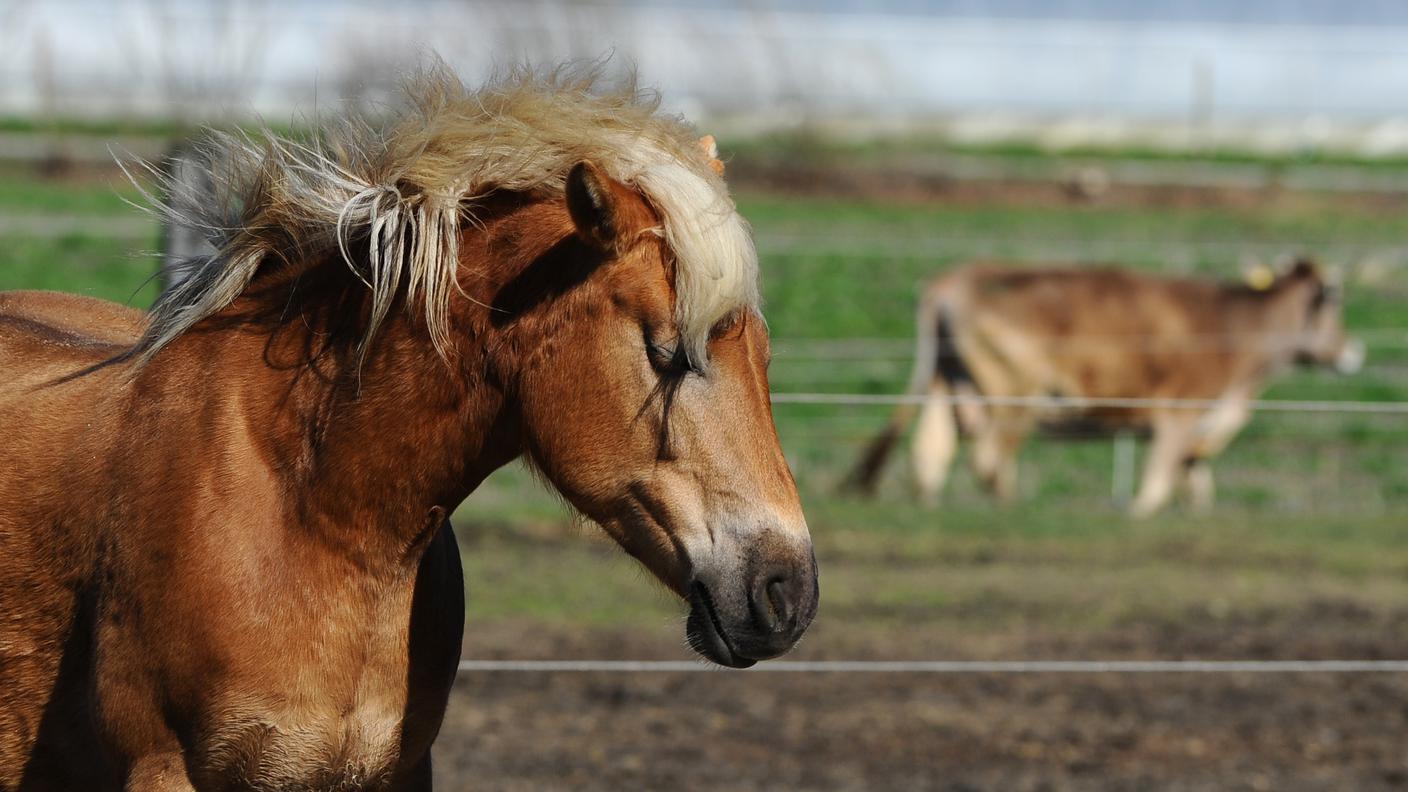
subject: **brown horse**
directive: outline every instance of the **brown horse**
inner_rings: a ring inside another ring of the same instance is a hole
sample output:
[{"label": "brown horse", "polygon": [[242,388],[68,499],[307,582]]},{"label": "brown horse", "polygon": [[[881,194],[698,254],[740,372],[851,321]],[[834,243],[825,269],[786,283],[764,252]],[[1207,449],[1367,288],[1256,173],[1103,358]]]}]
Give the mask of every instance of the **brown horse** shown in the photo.
[{"label": "brown horse", "polygon": [[491,471],[524,454],[556,489],[689,604],[688,641],[711,661],[740,668],[789,650],[811,621],[817,605],[817,571],[794,483],[777,442],[767,391],[768,336],[757,310],[756,256],[713,160],[684,126],[632,87],[605,89],[592,73],[561,71],[547,76],[518,72],[473,92],[439,71],[413,81],[412,111],[390,125],[346,124],[317,144],[220,138],[209,150],[214,189],[200,218],[218,250],[146,315],[92,299],[45,293],[0,294],[0,790],[429,789],[429,756],[457,666],[464,594],[457,551],[445,518]]}]

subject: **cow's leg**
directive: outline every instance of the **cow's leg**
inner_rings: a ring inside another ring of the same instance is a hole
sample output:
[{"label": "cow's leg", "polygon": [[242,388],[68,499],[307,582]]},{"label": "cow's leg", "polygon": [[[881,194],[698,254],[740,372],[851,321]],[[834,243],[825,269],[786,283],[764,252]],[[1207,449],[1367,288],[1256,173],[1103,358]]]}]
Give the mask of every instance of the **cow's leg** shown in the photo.
[{"label": "cow's leg", "polygon": [[1017,493],[1017,454],[1029,431],[1033,419],[1026,411],[1019,408],[994,408],[990,414],[990,419],[978,437],[974,447],[973,463],[976,475],[986,488],[1002,502],[1012,502]]},{"label": "cow's leg", "polygon": [[1209,460],[1221,452],[1250,419],[1251,415],[1244,397],[1225,398],[1197,423],[1189,454],[1185,462],[1185,482],[1189,497],[1189,504],[1195,513],[1205,513],[1211,510],[1215,499],[1215,483]]},{"label": "cow's leg", "polygon": [[1189,457],[1185,462],[1185,482],[1189,498],[1189,505],[1196,514],[1206,514],[1211,510],[1215,497],[1215,482],[1209,461],[1205,457]]},{"label": "cow's leg", "polygon": [[954,407],[954,413],[959,429],[972,437],[978,437],[991,420],[986,407],[981,401],[982,393],[970,384],[959,383],[954,386],[953,391],[957,401]]},{"label": "cow's leg", "polygon": [[974,441],[971,460],[975,476],[983,487],[990,493],[995,493],[999,470],[1002,465],[1000,436],[993,426],[996,421],[990,421],[977,435]]},{"label": "cow's leg", "polygon": [[1166,503],[1183,474],[1185,461],[1189,456],[1188,447],[1191,439],[1192,421],[1186,416],[1165,416],[1154,421],[1153,439],[1149,450],[1139,491],[1131,507],[1131,515],[1141,517],[1151,515]]},{"label": "cow's leg", "polygon": [[1247,423],[1251,417],[1251,412],[1247,405],[1247,399],[1242,397],[1235,397],[1222,400],[1197,423],[1197,438],[1194,444],[1192,454],[1199,458],[1206,460],[1222,452],[1235,436]]},{"label": "cow's leg", "polygon": [[931,385],[930,396],[936,399],[925,403],[921,412],[911,452],[916,485],[921,501],[928,506],[936,505],[946,480],[952,461],[957,449],[957,429],[953,405],[942,399],[950,394],[947,388],[941,381]]}]

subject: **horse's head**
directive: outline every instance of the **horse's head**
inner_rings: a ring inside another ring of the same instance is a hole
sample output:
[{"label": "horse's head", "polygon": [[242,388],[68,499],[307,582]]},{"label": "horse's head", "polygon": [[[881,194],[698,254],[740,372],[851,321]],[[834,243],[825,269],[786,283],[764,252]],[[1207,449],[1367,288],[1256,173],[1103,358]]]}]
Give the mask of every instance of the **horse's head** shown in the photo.
[{"label": "horse's head", "polygon": [[[327,376],[301,379],[311,387],[356,388],[359,404],[413,421],[420,438],[388,437],[430,459],[430,437],[453,446],[431,497],[449,501],[520,451],[577,507],[690,604],[689,638],[702,653],[723,664],[742,666],[789,650],[809,624],[817,606],[816,567],[798,496],[772,424],[767,378],[768,338],[757,304],[756,252],[723,182],[711,139],[700,140],[629,81],[612,89],[599,86],[600,69],[513,70],[472,92],[445,70],[433,69],[409,84],[409,112],[399,123],[353,118],[316,147],[271,136],[269,146],[219,136],[210,144],[213,182],[188,201],[217,251],[155,305],[147,330],[131,354],[142,364],[197,324],[212,317],[277,327],[261,354],[267,363],[292,349],[296,377],[305,362]],[[432,386],[452,407],[406,402],[409,359],[426,366],[462,365],[464,390]]]},{"label": "horse's head", "polygon": [[[772,419],[767,374],[770,341],[752,298],[731,306],[708,295],[680,293],[680,289],[738,288],[681,269],[701,265],[676,255],[653,201],[586,162],[568,175],[564,197],[525,207],[489,238],[490,246],[530,246],[541,251],[493,297],[503,337],[501,349],[513,352],[490,360],[504,375],[528,456],[560,492],[691,606],[687,627],[690,644],[711,661],[742,668],[790,650],[811,621],[818,603],[817,569],[795,485],[781,450]],[[739,218],[690,218],[707,233],[710,222],[734,222],[742,242],[748,241]],[[722,266],[718,278],[757,277],[751,267],[737,274]],[[753,295],[757,285],[750,281],[741,291]]]}]

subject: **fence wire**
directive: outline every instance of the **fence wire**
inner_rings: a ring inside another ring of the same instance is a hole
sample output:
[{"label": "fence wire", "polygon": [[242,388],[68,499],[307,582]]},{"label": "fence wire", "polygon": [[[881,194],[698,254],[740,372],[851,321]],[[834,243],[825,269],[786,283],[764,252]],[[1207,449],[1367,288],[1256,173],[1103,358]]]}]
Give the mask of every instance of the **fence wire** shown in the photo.
[{"label": "fence wire", "polygon": [[1241,404],[1254,411],[1275,412],[1309,412],[1363,414],[1408,414],[1408,402],[1386,401],[1318,400],[1241,400],[1210,398],[1184,398],[1007,396],[952,394],[940,396],[921,394],[868,394],[854,393],[776,392],[771,395],[774,404],[886,405],[914,404],[919,405],[932,403],[956,405],[1013,406],[1060,409],[1180,409],[1203,410],[1222,406]]},{"label": "fence wire", "polygon": [[1161,674],[1325,674],[1408,673],[1408,660],[1079,660],[991,661],[928,660],[916,661],[773,661],[761,663],[748,669],[729,669],[700,661],[570,660],[462,660],[458,667],[459,673],[770,673],[794,674],[813,673],[850,674]]},{"label": "fence wire", "polygon": [[[1189,334],[1172,337],[1144,333],[1047,335],[1033,334],[1026,337],[1045,346],[1044,352],[1056,354],[1107,350],[1111,348],[1167,352],[1280,349],[1302,338],[1298,333],[1213,333]],[[776,338],[771,341],[774,357],[791,360],[879,360],[913,359],[916,339],[892,337],[853,337],[831,339],[809,338]],[[1372,349],[1408,349],[1408,327],[1382,326],[1371,328],[1348,328],[1346,334],[1362,341]]]}]

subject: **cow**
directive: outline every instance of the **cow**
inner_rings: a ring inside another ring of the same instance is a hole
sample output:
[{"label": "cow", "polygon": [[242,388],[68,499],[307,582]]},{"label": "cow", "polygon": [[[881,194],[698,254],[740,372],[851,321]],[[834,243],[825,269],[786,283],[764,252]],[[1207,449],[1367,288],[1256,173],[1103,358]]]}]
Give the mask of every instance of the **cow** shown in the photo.
[{"label": "cow", "polygon": [[[956,451],[960,429],[973,438],[972,464],[979,481],[1000,500],[1015,497],[1017,452],[1036,428],[1077,422],[1103,430],[1149,432],[1152,443],[1131,513],[1141,517],[1158,511],[1180,487],[1186,487],[1192,506],[1201,512],[1211,506],[1215,488],[1209,463],[1249,420],[1251,405],[1274,375],[1293,364],[1323,365],[1351,374],[1364,363],[1364,345],[1345,334],[1338,286],[1312,260],[1302,257],[1277,273],[1265,268],[1246,283],[1163,277],[1114,267],[1064,265],[1025,267],[993,262],[962,266],[926,284],[918,305],[916,355],[906,402],[897,407],[884,431],[872,442],[847,481],[862,492],[872,493],[885,460],[917,413],[918,425],[911,449],[916,486],[924,502],[936,502]],[[1052,404],[1064,397],[1095,401],[1089,407]]]}]

